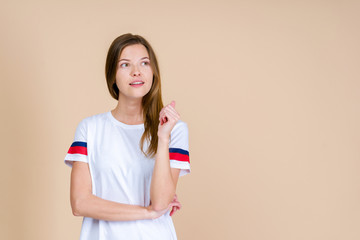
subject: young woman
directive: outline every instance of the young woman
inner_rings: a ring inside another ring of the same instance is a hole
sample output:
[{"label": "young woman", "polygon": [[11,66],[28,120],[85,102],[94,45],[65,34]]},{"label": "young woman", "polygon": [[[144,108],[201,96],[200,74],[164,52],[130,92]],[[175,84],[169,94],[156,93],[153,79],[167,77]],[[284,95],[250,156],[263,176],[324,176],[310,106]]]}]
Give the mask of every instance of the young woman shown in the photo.
[{"label": "young woman", "polygon": [[164,107],[162,100],[160,74],[156,56],[150,44],[141,36],[128,33],[120,36],[113,41],[108,52],[105,69],[107,85],[111,96],[118,101],[117,106],[109,111],[84,118],[76,128],[74,140],[64,160],[66,164],[72,168],[71,175],[70,200],[74,216],[83,216],[80,240],[118,240],[122,239],[131,240],[164,240],[177,239],[171,216],[176,211],[180,209],[181,205],[175,193],[179,176],[190,173],[188,134],[188,128],[186,123],[180,119],[180,115],[175,108],[175,100]]}]

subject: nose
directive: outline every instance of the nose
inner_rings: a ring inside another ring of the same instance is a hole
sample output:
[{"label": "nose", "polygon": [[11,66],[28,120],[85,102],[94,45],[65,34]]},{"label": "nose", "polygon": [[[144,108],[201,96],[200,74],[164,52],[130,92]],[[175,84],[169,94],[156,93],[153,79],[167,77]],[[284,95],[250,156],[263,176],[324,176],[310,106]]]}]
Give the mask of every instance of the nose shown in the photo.
[{"label": "nose", "polygon": [[134,76],[139,76],[140,74],[139,68],[136,66],[134,66],[131,72],[131,75]]}]

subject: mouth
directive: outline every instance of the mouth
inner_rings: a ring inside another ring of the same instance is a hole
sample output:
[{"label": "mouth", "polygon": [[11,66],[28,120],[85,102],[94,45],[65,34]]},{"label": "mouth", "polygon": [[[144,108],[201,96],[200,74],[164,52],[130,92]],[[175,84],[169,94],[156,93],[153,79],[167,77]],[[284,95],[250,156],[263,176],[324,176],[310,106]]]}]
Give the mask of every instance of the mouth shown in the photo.
[{"label": "mouth", "polygon": [[134,81],[129,84],[130,85],[134,86],[138,85],[142,85],[145,83],[142,81]]},{"label": "mouth", "polygon": [[129,85],[133,87],[140,87],[144,85],[144,82],[140,81],[135,81],[129,84]]}]

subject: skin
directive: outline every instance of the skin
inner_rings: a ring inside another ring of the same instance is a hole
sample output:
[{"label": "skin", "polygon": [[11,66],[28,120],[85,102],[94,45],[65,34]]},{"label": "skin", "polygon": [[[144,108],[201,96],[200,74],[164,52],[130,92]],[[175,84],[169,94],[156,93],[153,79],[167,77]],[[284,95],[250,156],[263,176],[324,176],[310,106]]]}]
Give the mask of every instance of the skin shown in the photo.
[{"label": "skin", "polygon": [[[135,45],[131,45],[124,48],[119,58],[116,75],[116,83],[119,90],[119,95],[117,107],[111,111],[116,119],[124,123],[131,125],[139,124],[143,123],[143,117],[141,101],[143,96],[145,96],[150,90],[152,85],[153,73],[150,64],[149,56],[145,47],[139,43]],[[136,79],[140,79],[146,83],[141,88],[134,88],[128,84]],[[129,60],[122,60],[127,59]]]},{"label": "skin", "polygon": [[[72,209],[75,216],[84,216],[99,219],[113,221],[126,221],[142,219],[154,219],[160,217],[171,208],[170,216],[182,208],[175,192],[180,170],[181,169],[170,168],[168,146],[171,131],[180,117],[175,108],[175,101],[173,101],[161,110],[159,119],[160,119],[158,131],[159,142],[158,147],[158,153],[155,157],[155,163],[151,186],[151,202],[150,206],[146,207],[119,203],[102,199],[92,194],[91,178],[89,168],[87,163],[75,161],[72,166],[70,197]],[[141,101],[143,97],[150,91],[152,85],[153,73],[150,65],[148,53],[145,47],[140,44],[135,44],[124,48],[119,58],[116,75],[116,83],[119,89],[119,97],[117,107],[110,111],[116,119],[128,125],[135,125],[143,123],[143,117]],[[138,78],[146,83],[139,88],[134,88],[128,84]]]}]

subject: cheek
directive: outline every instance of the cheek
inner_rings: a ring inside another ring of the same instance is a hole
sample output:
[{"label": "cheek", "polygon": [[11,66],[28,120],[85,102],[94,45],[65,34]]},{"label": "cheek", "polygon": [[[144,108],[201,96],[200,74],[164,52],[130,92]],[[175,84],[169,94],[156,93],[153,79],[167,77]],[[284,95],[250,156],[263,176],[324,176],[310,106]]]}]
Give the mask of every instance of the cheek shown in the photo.
[{"label": "cheek", "polygon": [[151,69],[147,69],[144,73],[146,76],[148,81],[152,81],[153,77],[153,73]]},{"label": "cheek", "polygon": [[122,82],[124,78],[125,79],[126,78],[126,74],[128,74],[123,70],[118,70],[116,73],[116,79],[118,82]]}]

